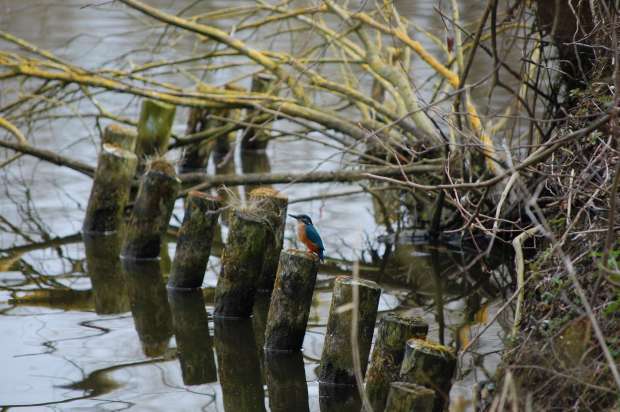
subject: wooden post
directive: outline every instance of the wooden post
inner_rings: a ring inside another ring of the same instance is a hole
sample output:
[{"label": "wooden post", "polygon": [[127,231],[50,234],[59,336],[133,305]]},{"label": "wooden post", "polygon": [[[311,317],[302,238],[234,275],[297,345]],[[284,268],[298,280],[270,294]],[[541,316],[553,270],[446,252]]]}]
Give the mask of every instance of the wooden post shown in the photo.
[{"label": "wooden post", "polygon": [[83,234],[83,238],[85,249],[87,272],[91,280],[94,297],[96,313],[101,315],[106,314],[115,314],[129,311],[130,307],[127,291],[127,285],[123,274],[119,256],[121,246],[122,236],[119,232],[106,235],[95,235]]},{"label": "wooden post", "polygon": [[131,152],[135,152],[137,140],[137,133],[134,129],[116,124],[109,124],[104,130],[101,141],[103,146],[105,144],[112,144],[122,148]]},{"label": "wooden post", "polygon": [[171,164],[165,160],[159,159],[150,162],[146,173],[142,178],[130,219],[122,251],[123,259],[154,259],[160,255],[161,239],[167,229],[180,183]]},{"label": "wooden post", "polygon": [[304,366],[303,357],[301,352],[290,353],[268,352],[265,355],[266,381],[269,397],[269,405],[271,412],[302,412],[309,411],[308,395],[308,391]]},{"label": "wooden post", "polygon": [[122,260],[122,265],[128,287],[128,293],[131,306],[131,310],[137,332],[145,355],[149,357],[155,357],[163,355],[168,347],[169,341],[173,334],[172,327],[172,318],[167,299],[166,289],[161,275],[159,261],[155,260],[136,261]]},{"label": "wooden post", "polygon": [[301,349],[306,329],[319,263],[318,257],[299,250],[288,250],[282,252],[270,305],[265,336],[265,351],[297,351]]},{"label": "wooden post", "polygon": [[209,333],[209,322],[201,289],[181,290],[168,289],[168,300],[171,310],[178,355],[182,373],[184,385],[197,385],[217,381],[217,374],[212,339]]},{"label": "wooden post", "polygon": [[197,191],[191,191],[186,199],[184,220],[179,231],[176,252],[168,285],[172,288],[201,288],[216,228],[221,206],[219,199]]},{"label": "wooden post", "polygon": [[[324,384],[341,385],[356,385],[353,357],[353,347],[358,347],[358,352],[362,377],[365,372],[373,334],[381,289],[375,282],[353,278],[346,276],[339,276],[335,281],[328,322],[325,336],[325,341],[320,364],[319,381]],[[352,345],[353,310],[357,310],[357,341]],[[354,288],[358,291],[358,304],[356,308],[353,307]]]},{"label": "wooden post", "polygon": [[423,386],[410,383],[397,381],[390,384],[389,394],[384,412],[432,412],[434,405],[435,395],[434,391]]},{"label": "wooden post", "polygon": [[434,412],[440,412],[447,409],[452,380],[456,370],[457,359],[454,349],[449,347],[428,341],[414,338],[407,341],[406,345],[405,354],[400,372],[400,376],[399,380],[424,386],[428,388],[433,389],[435,393]]},{"label": "wooden post", "polygon": [[265,407],[263,385],[261,380],[257,349],[252,328],[252,323],[250,319],[230,319],[214,318],[214,341],[216,350],[219,379],[222,391],[223,402],[225,411],[248,411],[265,412]]},{"label": "wooden post", "polygon": [[362,410],[362,403],[359,391],[357,387],[348,385],[335,385],[319,383],[319,406],[320,412],[357,412]]},{"label": "wooden post", "polygon": [[267,225],[256,214],[256,210],[248,209],[235,209],[232,216],[227,244],[222,255],[221,263],[222,267],[216,288],[214,317],[250,317],[256,291],[256,284],[263,265],[263,254],[265,246],[267,233]]},{"label": "wooden post", "polygon": [[407,340],[411,338],[425,339],[428,332],[428,324],[420,318],[414,317],[404,317],[394,313],[389,313],[381,319],[376,340],[369,367],[367,371],[365,389],[371,405],[375,411],[383,411],[390,388],[390,383],[398,380],[399,374]]},{"label": "wooden post", "polygon": [[[241,167],[243,174],[258,173],[262,173],[266,174],[271,172],[271,167],[268,154],[264,151],[240,151]],[[245,185],[245,193],[248,194],[256,188],[260,186],[256,185]],[[263,185],[263,187],[272,187],[267,185]]]},{"label": "wooden post", "polygon": [[94,178],[82,230],[86,233],[96,233],[103,234],[113,232],[119,229],[123,222],[124,214],[137,164],[137,157],[132,152],[110,144],[104,144],[98,158],[98,163]]},{"label": "wooden post", "polygon": [[[179,173],[202,172],[206,171],[210,155],[214,145],[213,140],[205,140],[188,145],[183,150],[179,165]],[[209,119],[210,113],[209,109],[197,108],[191,108],[189,114],[186,131],[186,134],[189,135],[205,131],[209,129],[213,122]]]},{"label": "wooden post", "polygon": [[263,291],[271,292],[273,288],[283,243],[287,215],[288,197],[274,189],[265,187],[254,189],[250,194],[250,201],[257,210],[263,211],[268,221],[269,230],[264,251],[264,261],[257,285],[258,290]]},{"label": "wooden post", "polygon": [[[248,127],[245,131],[242,137],[241,148],[243,151],[250,150],[266,150],[270,137],[270,132],[263,124],[263,127]],[[276,80],[276,78],[270,74],[266,73],[258,73],[252,77],[252,84],[251,89],[253,92],[264,93],[270,93],[274,94],[272,90]]]},{"label": "wooden post", "polygon": [[138,139],[136,149],[136,153],[141,160],[148,157],[162,155],[166,152],[176,111],[176,107],[166,103],[148,99],[144,99],[142,103],[140,116],[138,124]]}]

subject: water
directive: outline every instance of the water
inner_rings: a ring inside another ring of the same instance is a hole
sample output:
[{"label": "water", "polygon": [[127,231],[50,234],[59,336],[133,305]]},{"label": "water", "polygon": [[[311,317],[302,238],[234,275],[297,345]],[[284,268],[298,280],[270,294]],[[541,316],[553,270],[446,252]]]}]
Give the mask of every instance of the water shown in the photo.
[{"label": "water", "polygon": [[[312,215],[326,243],[327,255],[334,259],[320,269],[302,355],[266,358],[261,349],[268,300],[259,296],[251,322],[214,322],[212,318],[213,292],[219,269],[218,246],[208,266],[203,292],[182,298],[167,293],[164,284],[170,262],[124,269],[114,253],[114,241],[84,243],[79,233],[90,188],[90,179],[67,169],[24,157],[1,170],[3,186],[0,201],[0,351],[3,360],[0,375],[0,407],[5,409],[40,410],[45,407],[55,410],[217,410],[221,411],[284,410],[359,410],[356,402],[321,398],[316,378],[328,313],[334,274],[351,274],[351,262],[362,258],[361,275],[378,281],[383,289],[379,312],[395,311],[424,317],[430,323],[430,338],[461,348],[487,325],[503,302],[510,280],[502,259],[481,262],[462,272],[472,257],[463,251],[415,244],[402,235],[394,253],[384,262],[371,259],[370,248],[385,252],[379,237],[386,229],[377,223],[372,200],[367,194],[290,204],[289,211]],[[142,49],[122,59],[122,64],[145,62],[153,52],[161,58],[182,55],[197,45],[181,36],[174,47],[156,47],[152,41],[161,28],[141,28],[134,14],[114,5],[92,8],[79,1],[48,2],[0,0],[0,27],[85,68],[119,65],[114,59],[129,50]],[[95,113],[91,103],[79,102],[53,110],[54,116],[39,122],[26,132],[32,143],[95,165],[99,132],[93,117],[76,118],[75,113]],[[454,401],[471,398],[472,384],[488,379],[498,364],[507,323],[501,315],[462,359],[451,396]],[[331,170],[353,160],[328,148],[305,140],[285,139],[269,145],[268,158],[272,172]],[[442,27],[430,4],[402,2],[402,12],[426,27]],[[293,199],[350,189],[351,185],[277,185]],[[109,94],[96,97],[117,114],[137,118],[138,100]],[[14,82],[0,94],[0,107],[19,91]],[[208,1],[193,10],[197,12],[231,5],[225,1]],[[414,62],[415,78],[426,79],[432,72],[420,62]],[[187,111],[179,109],[174,131],[183,134]],[[177,11],[181,2],[159,0],[150,4]],[[296,246],[292,224],[287,227],[285,247]],[[172,73],[163,77],[188,86],[188,79]],[[177,203],[173,225],[182,218],[181,202]],[[228,80],[218,73],[207,80],[218,83]],[[168,256],[174,256],[174,242],[168,242]],[[228,72],[231,78],[243,72],[243,67]],[[293,128],[290,124],[278,121],[277,128]],[[237,171],[241,173],[241,158],[237,156]],[[129,277],[123,273],[138,271]]]}]

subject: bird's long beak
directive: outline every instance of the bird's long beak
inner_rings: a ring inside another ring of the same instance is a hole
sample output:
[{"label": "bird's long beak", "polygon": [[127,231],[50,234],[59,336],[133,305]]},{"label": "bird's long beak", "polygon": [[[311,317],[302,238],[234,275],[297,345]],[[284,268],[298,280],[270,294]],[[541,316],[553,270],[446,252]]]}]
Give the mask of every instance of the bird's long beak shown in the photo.
[{"label": "bird's long beak", "polygon": [[299,217],[295,215],[289,214],[289,216],[297,220],[299,219]]}]

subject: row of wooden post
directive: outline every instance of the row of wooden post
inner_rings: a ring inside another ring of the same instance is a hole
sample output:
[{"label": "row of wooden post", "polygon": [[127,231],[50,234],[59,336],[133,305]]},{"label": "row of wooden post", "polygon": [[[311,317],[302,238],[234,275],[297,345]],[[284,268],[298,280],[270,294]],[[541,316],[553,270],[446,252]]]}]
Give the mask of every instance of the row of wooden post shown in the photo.
[{"label": "row of wooden post", "polygon": [[[339,276],[335,281],[319,374],[320,385],[353,386],[365,374],[367,398],[374,411],[441,411],[445,409],[456,364],[453,349],[426,341],[428,325],[418,319],[389,314],[382,318],[370,366],[366,371],[377,315],[381,290],[375,282]],[[228,239],[221,258],[221,270],[216,287],[214,318],[250,318],[255,296],[258,290],[271,291],[264,346],[266,352],[299,351],[303,344],[319,263],[317,256],[297,250],[282,250],[288,200],[271,187],[252,190],[247,206],[231,208]],[[121,230],[135,174],[143,171],[127,225],[124,229],[124,239],[120,252],[125,261],[157,259],[160,253],[162,236],[166,233],[180,185],[173,166],[166,160],[156,158],[148,162],[141,162],[145,156],[153,156],[167,146],[174,115],[174,107],[150,101],[142,107],[138,132],[116,126],[106,128],[84,223],[84,233],[106,233]],[[185,198],[185,214],[178,236],[176,252],[168,284],[171,289],[199,289],[202,285],[219,215],[224,207],[220,199],[195,190]]]}]

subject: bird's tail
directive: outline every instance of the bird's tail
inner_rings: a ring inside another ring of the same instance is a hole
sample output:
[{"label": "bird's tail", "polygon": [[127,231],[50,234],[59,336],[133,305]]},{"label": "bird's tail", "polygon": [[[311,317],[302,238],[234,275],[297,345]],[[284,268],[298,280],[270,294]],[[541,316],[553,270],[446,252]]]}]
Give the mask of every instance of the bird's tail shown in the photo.
[{"label": "bird's tail", "polygon": [[324,262],[324,249],[320,249],[318,255],[319,257],[321,262]]}]

